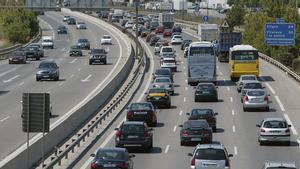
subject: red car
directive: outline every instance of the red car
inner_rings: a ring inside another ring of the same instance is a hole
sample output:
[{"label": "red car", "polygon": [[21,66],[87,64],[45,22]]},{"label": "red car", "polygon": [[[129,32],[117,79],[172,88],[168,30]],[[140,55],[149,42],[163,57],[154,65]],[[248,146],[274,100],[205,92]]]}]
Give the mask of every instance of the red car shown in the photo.
[{"label": "red car", "polygon": [[146,38],[146,42],[150,42],[151,38],[156,35],[151,33],[149,34],[148,34]]},{"label": "red car", "polygon": [[156,28],[155,33],[157,34],[165,32],[164,31],[164,27],[162,26],[160,26]]},{"label": "red car", "polygon": [[166,29],[165,31],[164,29],[163,37],[170,37],[172,34],[172,30],[170,29]]}]

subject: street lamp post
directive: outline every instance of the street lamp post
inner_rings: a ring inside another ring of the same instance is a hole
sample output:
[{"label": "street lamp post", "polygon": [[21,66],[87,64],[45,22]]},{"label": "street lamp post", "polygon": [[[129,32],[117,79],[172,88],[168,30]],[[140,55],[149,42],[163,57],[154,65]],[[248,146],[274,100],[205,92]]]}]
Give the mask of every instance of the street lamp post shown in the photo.
[{"label": "street lamp post", "polygon": [[138,58],[138,12],[139,0],[135,0],[136,15],[136,28],[135,32],[136,36],[136,40],[135,44],[136,42],[136,47],[135,52],[136,50],[135,55],[135,57]]}]

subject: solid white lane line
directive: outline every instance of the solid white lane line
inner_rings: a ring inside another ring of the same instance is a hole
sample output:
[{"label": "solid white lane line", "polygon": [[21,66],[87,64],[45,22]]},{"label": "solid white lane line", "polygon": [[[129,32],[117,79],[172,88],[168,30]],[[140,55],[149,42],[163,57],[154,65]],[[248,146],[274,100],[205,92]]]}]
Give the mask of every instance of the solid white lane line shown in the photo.
[{"label": "solid white lane line", "polygon": [[9,118],[11,117],[9,116],[6,117],[0,120],[0,122],[3,122]]},{"label": "solid white lane line", "polygon": [[70,78],[73,78],[74,76],[74,74],[70,75]]},{"label": "solid white lane line", "polygon": [[235,125],[233,125],[232,128],[232,129],[235,134],[236,130]]},{"label": "solid white lane line", "polygon": [[293,134],[294,135],[298,135],[297,131],[296,130],[289,117],[288,114],[285,113],[283,114],[288,124],[292,125],[291,126],[290,128]]},{"label": "solid white lane line", "polygon": [[300,139],[297,139],[298,146],[300,146]]},{"label": "solid white lane line", "polygon": [[166,155],[168,153],[170,146],[171,145],[167,145],[164,152]]},{"label": "solid white lane line", "polygon": [[223,79],[224,83],[226,81],[224,77]]},{"label": "solid white lane line", "polygon": [[64,83],[64,82],[62,82],[58,84],[60,85],[58,86],[62,86]]},{"label": "solid white lane line", "polygon": [[268,82],[265,83],[266,85],[272,93],[273,95],[276,94],[274,90]]},{"label": "solid white lane line", "polygon": [[234,146],[234,155],[237,155],[238,153],[237,148],[238,147]]},{"label": "solid white lane line", "polygon": [[219,66],[217,66],[217,69],[219,69]]},{"label": "solid white lane line", "polygon": [[230,91],[230,88],[228,87],[227,86],[227,90]]},{"label": "solid white lane line", "polygon": [[183,113],[182,109],[179,114],[181,117]]},{"label": "solid white lane line", "polygon": [[7,83],[12,81],[20,76],[21,75],[17,75],[7,80],[3,80],[3,83]]},{"label": "solid white lane line", "polygon": [[188,89],[188,87],[185,87],[186,92]]},{"label": "solid white lane line", "polygon": [[183,66],[183,69],[185,69],[185,66]]},{"label": "solid white lane line", "polygon": [[173,132],[177,132],[176,131],[177,126],[174,126],[173,131]]},{"label": "solid white lane line", "polygon": [[232,111],[232,115],[234,116],[235,115],[235,111],[233,109]]},{"label": "solid white lane line", "polygon": [[185,83],[189,83],[188,82],[186,78]]},{"label": "solid white lane line", "polygon": [[90,73],[86,78],[81,80],[81,82],[85,82],[90,81],[90,79],[92,76]]},{"label": "solid white lane line", "polygon": [[77,60],[78,59],[74,59],[70,62],[68,63],[72,63],[71,64],[76,62]]},{"label": "solid white lane line", "polygon": [[22,82],[17,85],[20,86],[24,85],[24,82]]},{"label": "solid white lane line", "polygon": [[230,101],[233,102],[233,98],[231,97],[230,96]]},{"label": "solid white lane line", "polygon": [[285,109],[283,105],[278,96],[275,96],[275,98],[279,105],[281,109],[281,111],[285,111]]},{"label": "solid white lane line", "polygon": [[223,74],[221,71],[220,73],[221,77]]},{"label": "solid white lane line", "polygon": [[14,67],[16,68],[11,69],[0,74],[0,78],[1,77],[16,70],[18,68]]},{"label": "solid white lane line", "polygon": [[186,102],[186,97],[184,97],[183,101]]},{"label": "solid white lane line", "polygon": [[187,76],[187,73],[184,73],[185,76]]}]

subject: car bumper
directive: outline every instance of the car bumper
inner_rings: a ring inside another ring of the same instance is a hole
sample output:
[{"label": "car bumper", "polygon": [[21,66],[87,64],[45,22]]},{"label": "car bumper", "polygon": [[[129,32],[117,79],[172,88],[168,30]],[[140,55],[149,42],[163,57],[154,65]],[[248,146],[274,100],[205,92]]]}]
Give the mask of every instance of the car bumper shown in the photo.
[{"label": "car bumper", "polygon": [[218,98],[216,95],[195,95],[195,101],[216,101]]},{"label": "car bumper", "polygon": [[199,83],[216,83],[216,78],[214,78],[216,77],[212,78],[203,79],[195,77],[193,78],[194,77],[189,77],[188,80],[188,84],[196,84],[197,85]]},{"label": "car bumper", "polygon": [[149,140],[133,140],[135,141],[129,140],[118,140],[120,141],[116,141],[116,145],[119,147],[147,147],[151,146],[151,141]]},{"label": "car bumper", "polygon": [[36,74],[36,78],[41,79],[53,79],[58,77],[57,74]]},{"label": "car bumper", "polygon": [[191,136],[189,137],[182,137],[180,138],[182,142],[188,143],[186,142],[197,142],[206,143],[210,143],[212,142],[212,138],[208,136]]},{"label": "car bumper", "polygon": [[231,77],[236,78],[238,78],[242,75],[256,75],[258,78],[259,74],[259,71],[253,71],[241,72],[237,72],[233,71],[231,74]]},{"label": "car bumper", "polygon": [[244,102],[243,105],[244,108],[265,108],[269,107],[268,103],[264,102],[265,103],[254,103]]},{"label": "car bumper", "polygon": [[267,135],[269,136],[264,135],[260,135],[259,137],[259,141],[274,142],[285,142],[290,141],[290,135]]}]

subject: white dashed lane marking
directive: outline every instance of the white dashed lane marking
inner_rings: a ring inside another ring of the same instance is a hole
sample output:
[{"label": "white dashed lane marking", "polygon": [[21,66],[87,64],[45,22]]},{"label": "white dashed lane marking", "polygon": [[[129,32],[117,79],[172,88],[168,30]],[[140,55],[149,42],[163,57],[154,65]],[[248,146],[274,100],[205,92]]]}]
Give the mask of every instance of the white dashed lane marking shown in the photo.
[{"label": "white dashed lane marking", "polygon": [[171,145],[167,145],[164,152],[166,155],[168,153],[170,146]]}]

